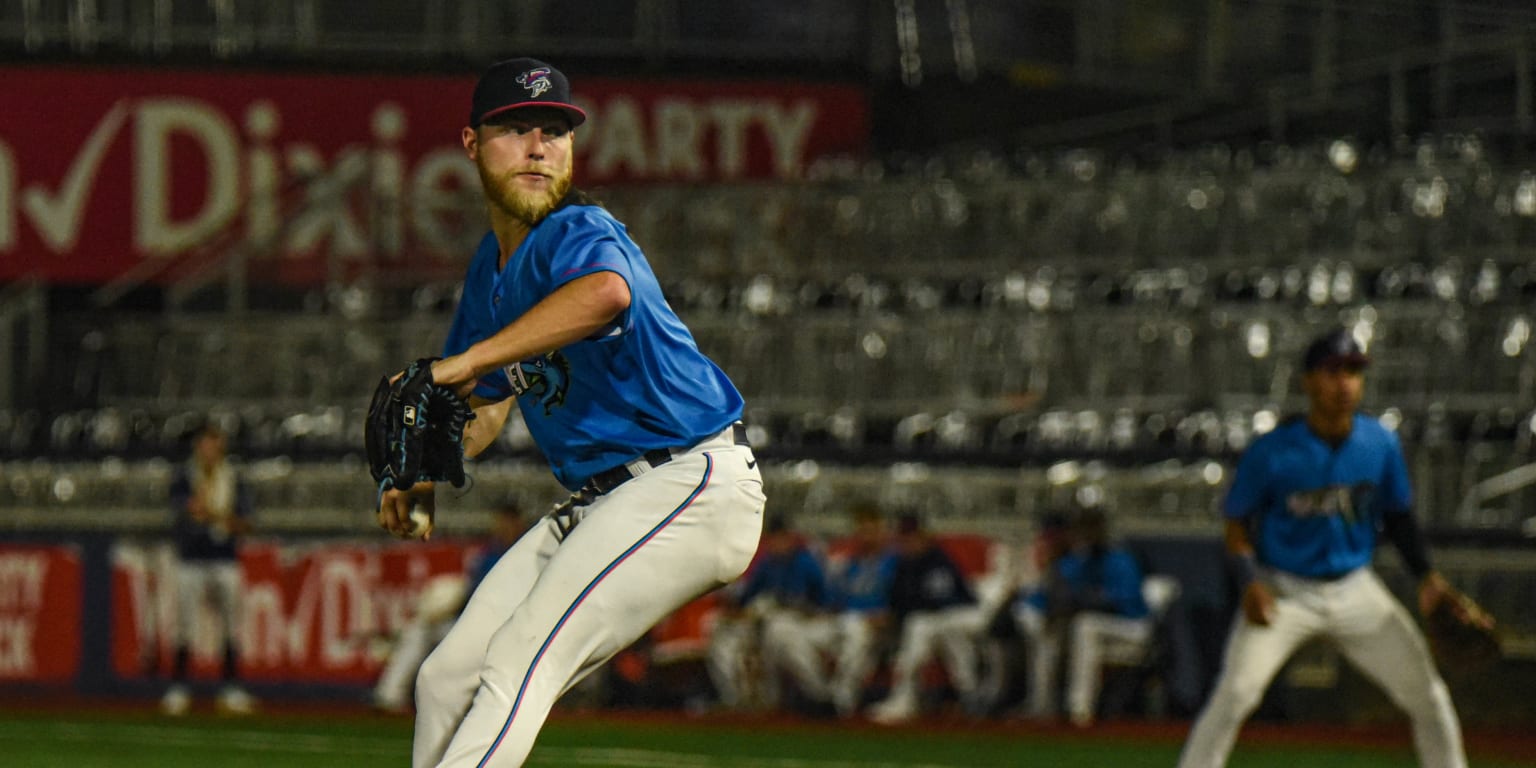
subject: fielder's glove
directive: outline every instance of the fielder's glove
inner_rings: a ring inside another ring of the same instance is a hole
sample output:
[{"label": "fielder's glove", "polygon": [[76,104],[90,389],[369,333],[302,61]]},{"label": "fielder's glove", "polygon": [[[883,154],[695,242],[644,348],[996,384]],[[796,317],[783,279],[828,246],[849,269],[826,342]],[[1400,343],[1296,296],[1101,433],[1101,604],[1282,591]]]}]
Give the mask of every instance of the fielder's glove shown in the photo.
[{"label": "fielder's glove", "polygon": [[365,443],[372,476],[379,485],[380,493],[391,488],[405,490],[419,482],[446,481],[459,488],[465,484],[463,435],[467,422],[475,417],[470,405],[451,390],[433,383],[430,364],[437,358],[424,358],[414,362],[393,382],[387,377],[380,381],[372,396],[365,427]]},{"label": "fielder's glove", "polygon": [[1441,599],[1425,620],[1428,639],[1439,664],[1448,671],[1473,672],[1485,669],[1502,658],[1503,651],[1496,624],[1492,616],[1471,598],[1461,592],[1453,590]]}]

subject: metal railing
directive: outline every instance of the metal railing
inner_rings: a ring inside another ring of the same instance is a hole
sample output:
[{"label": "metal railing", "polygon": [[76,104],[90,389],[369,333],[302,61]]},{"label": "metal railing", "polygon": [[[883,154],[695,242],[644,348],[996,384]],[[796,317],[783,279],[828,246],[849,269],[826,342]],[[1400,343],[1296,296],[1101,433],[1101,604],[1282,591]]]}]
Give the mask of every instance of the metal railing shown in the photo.
[{"label": "metal railing", "polygon": [[31,393],[25,391],[40,381],[46,369],[49,316],[46,285],[39,279],[28,279],[6,286],[0,286],[0,408],[13,410],[23,406]]}]

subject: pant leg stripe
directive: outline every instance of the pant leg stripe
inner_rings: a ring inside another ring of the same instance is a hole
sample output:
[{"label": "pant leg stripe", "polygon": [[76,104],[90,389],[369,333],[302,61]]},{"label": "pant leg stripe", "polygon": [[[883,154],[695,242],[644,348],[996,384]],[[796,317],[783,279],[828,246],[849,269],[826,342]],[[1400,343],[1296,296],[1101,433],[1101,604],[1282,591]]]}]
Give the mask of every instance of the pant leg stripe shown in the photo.
[{"label": "pant leg stripe", "polygon": [[477,768],[484,768],[509,731],[535,671],[540,661],[561,630],[575,611],[595,588],[604,579],[629,557],[650,541],[663,529],[671,523],[696,500],[707,486],[712,476],[713,458],[709,453],[705,453],[706,465],[701,482],[678,507],[607,566],[586,586],[564,613],[539,649],[526,672],[508,718],[485,755],[477,764]]}]

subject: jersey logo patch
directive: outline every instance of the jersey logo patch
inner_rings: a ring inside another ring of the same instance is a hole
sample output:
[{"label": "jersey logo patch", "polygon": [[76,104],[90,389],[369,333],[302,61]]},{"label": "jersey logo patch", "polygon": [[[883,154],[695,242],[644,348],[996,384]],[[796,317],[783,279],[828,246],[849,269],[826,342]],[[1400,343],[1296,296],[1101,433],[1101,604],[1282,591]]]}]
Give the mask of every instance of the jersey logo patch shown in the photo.
[{"label": "jersey logo patch", "polygon": [[1314,490],[1294,493],[1287,498],[1287,509],[1295,517],[1334,516],[1342,517],[1346,522],[1353,523],[1369,510],[1374,496],[1375,484],[1365,482],[1352,486],[1336,485]]},{"label": "jersey logo patch", "polygon": [[546,416],[551,415],[552,408],[564,405],[569,385],[570,373],[569,361],[558,351],[505,367],[505,371],[517,397],[530,394],[536,398],[543,407]]},{"label": "jersey logo patch", "polygon": [[550,70],[546,68],[537,68],[523,73],[516,77],[516,81],[530,92],[530,98],[536,98],[550,90],[552,85],[549,79]]}]

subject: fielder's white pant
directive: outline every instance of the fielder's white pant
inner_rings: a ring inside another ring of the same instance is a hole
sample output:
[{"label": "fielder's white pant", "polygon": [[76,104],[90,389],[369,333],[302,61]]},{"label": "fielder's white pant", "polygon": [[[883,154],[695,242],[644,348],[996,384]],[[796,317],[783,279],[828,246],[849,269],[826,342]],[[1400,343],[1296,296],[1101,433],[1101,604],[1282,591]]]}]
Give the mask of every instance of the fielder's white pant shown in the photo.
[{"label": "fielder's white pant", "polygon": [[892,685],[890,696],[876,707],[916,707],[918,678],[923,666],[937,651],[944,662],[952,687],[963,699],[972,696],[978,687],[978,639],[989,619],[980,605],[961,605],[938,611],[913,613],[906,616],[892,672]]},{"label": "fielder's white pant", "polygon": [[1374,681],[1410,719],[1419,761],[1426,768],[1465,768],[1466,763],[1457,716],[1448,691],[1413,620],[1370,568],[1363,568],[1334,582],[1308,580],[1277,573],[1267,577],[1276,592],[1275,618],[1268,627],[1251,624],[1239,610],[1228,643],[1221,678],[1191,732],[1179,764],[1180,768],[1216,768],[1226,764],[1240,727],[1255,708],[1278,670],[1302,643],[1317,636],[1328,638],[1355,667]]},{"label": "fielder's white pant", "polygon": [[422,662],[435,645],[444,637],[456,619],[467,597],[467,582],[463,574],[434,578],[421,592],[411,619],[400,631],[392,646],[387,660],[381,670],[374,692],[374,702],[381,706],[394,709],[406,707],[412,691],[412,685]]},{"label": "fielder's white pant", "polygon": [[1102,612],[1086,611],[1076,614],[1068,621],[1064,632],[1047,630],[1045,616],[1038,608],[1027,604],[1015,610],[1015,619],[1028,638],[1027,653],[1030,678],[1030,692],[1026,706],[1032,716],[1043,717],[1056,715],[1055,694],[1063,634],[1070,649],[1067,700],[1068,713],[1074,722],[1089,722],[1096,714],[1101,682],[1101,667],[1106,644],[1113,642],[1143,644],[1150,641],[1153,628],[1150,618],[1130,618]]},{"label": "fielder's white pant", "polygon": [[176,630],[175,646],[193,646],[199,616],[207,601],[211,600],[213,609],[220,622],[223,640],[238,647],[240,626],[241,569],[238,561],[218,560],[183,560],[176,567],[175,584],[178,600],[176,615]]},{"label": "fielder's white pant", "polygon": [[706,669],[718,695],[719,702],[723,707],[734,709],[744,708],[760,698],[753,659],[759,645],[757,617],[744,613],[741,615],[718,619],[711,629],[709,644],[706,654]]},{"label": "fielder's white pant", "polygon": [[413,752],[413,767],[522,766],[553,704],[563,693],[673,611],[698,596],[737,578],[747,568],[759,542],[764,502],[761,477],[749,448],[733,444],[728,430],[580,508],[581,522],[563,538],[553,517],[538,523],[500,559],[471,597],[458,621],[422,665],[416,685],[417,716]]},{"label": "fielder's white pant", "polygon": [[[782,611],[765,622],[763,643],[765,664],[771,676],[782,670],[790,672],[801,690],[812,699],[832,702],[840,715],[852,715],[861,701],[864,684],[877,662],[875,651],[876,635],[867,612],[847,611],[836,615],[809,615]],[[823,654],[833,655],[833,673],[829,681],[824,671]]]}]

